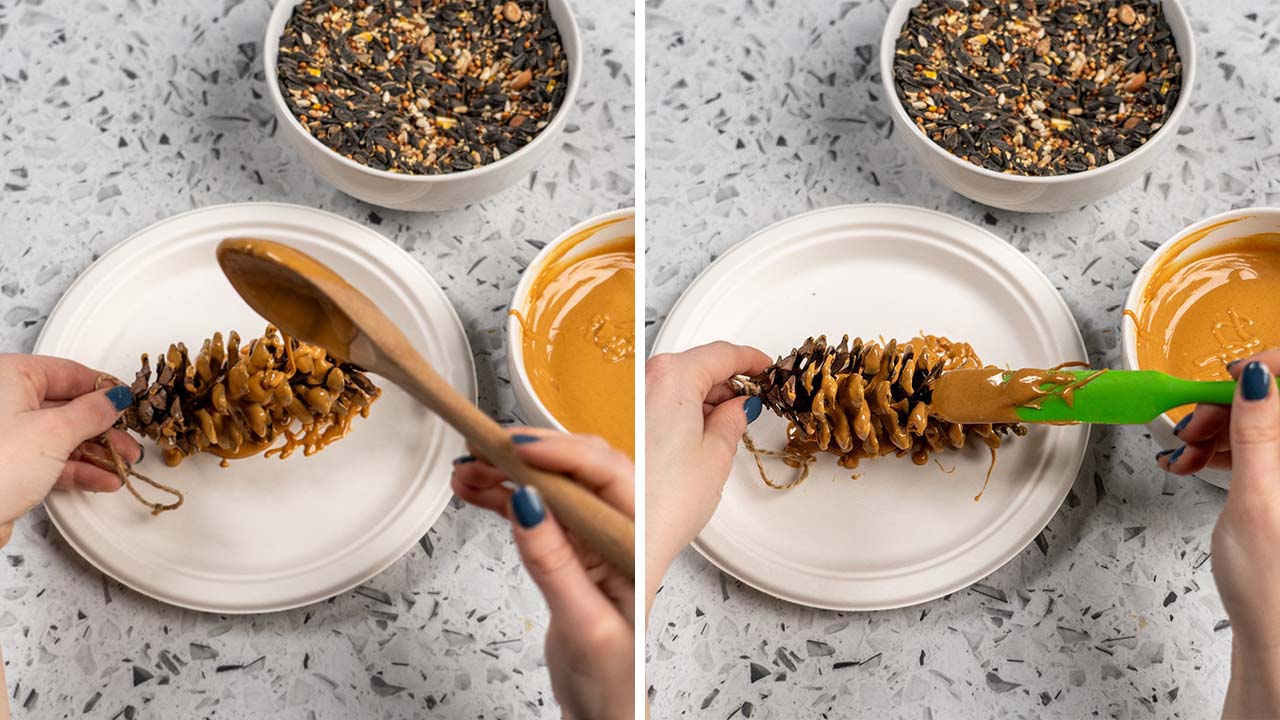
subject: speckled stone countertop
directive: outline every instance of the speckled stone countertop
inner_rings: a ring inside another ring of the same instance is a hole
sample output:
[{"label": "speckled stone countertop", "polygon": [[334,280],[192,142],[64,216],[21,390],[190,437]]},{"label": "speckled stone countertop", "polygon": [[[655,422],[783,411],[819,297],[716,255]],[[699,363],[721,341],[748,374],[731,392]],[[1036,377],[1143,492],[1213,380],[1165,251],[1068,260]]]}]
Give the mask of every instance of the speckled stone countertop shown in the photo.
[{"label": "speckled stone countertop", "polygon": [[[574,3],[587,45],[585,81],[562,141],[530,178],[479,205],[443,214],[388,212],[345,197],[313,176],[276,133],[261,70],[261,35],[271,8],[265,0],[138,2],[128,0],[0,2],[0,351],[28,351],[60,294],[97,255],[155,221],[195,207],[238,201],[285,201],[322,208],[368,224],[409,250],[445,289],[464,322],[477,359],[482,405],[501,419],[512,420],[514,404],[504,369],[503,312],[521,272],[540,246],[580,219],[634,203],[633,9],[604,0]],[[541,654],[546,608],[520,565],[507,528],[493,517],[455,502],[416,549],[362,588],[311,607],[263,616],[221,617],[167,607],[106,579],[69,549],[39,510],[21,522],[0,563],[0,634],[15,717],[180,718],[558,718]]]},{"label": "speckled stone countertop", "polygon": [[[1095,365],[1119,367],[1119,311],[1137,268],[1158,244],[1190,222],[1239,206],[1280,204],[1280,155],[1274,135],[1280,120],[1280,85],[1272,72],[1280,45],[1280,17],[1244,0],[1189,4],[1200,47],[1200,81],[1173,149],[1138,183],[1094,206],[1052,215],[1023,215],[991,210],[953,193],[931,177],[891,133],[875,61],[888,0],[809,3],[746,0],[683,2],[649,0],[647,10],[647,322],[650,340],[681,291],[713,258],[758,229],[805,210],[842,203],[898,202],[938,209],[989,228],[1027,254],[1060,289],[1078,322]],[[652,615],[647,650],[654,718],[958,718],[1015,717],[1204,718],[1218,715],[1227,680],[1230,633],[1207,562],[1211,529],[1226,495],[1198,480],[1165,477],[1151,463],[1157,447],[1140,429],[1097,429],[1074,490],[1037,542],[980,584],[935,602],[898,611],[857,614],[816,611],[775,600],[725,576],[691,550],[681,555],[668,576]]]}]

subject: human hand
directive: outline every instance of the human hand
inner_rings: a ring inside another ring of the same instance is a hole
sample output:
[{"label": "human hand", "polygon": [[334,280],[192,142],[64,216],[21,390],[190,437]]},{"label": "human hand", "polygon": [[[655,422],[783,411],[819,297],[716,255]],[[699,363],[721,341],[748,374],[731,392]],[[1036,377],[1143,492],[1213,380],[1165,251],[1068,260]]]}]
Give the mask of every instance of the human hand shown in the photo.
[{"label": "human hand", "polygon": [[107,492],[117,490],[122,484],[116,475],[81,459],[88,454],[106,458],[106,449],[89,441],[105,433],[116,452],[128,462],[139,461],[143,450],[127,433],[110,429],[122,410],[134,402],[127,386],[96,390],[101,373],[78,363],[60,358],[14,354],[0,355],[0,474],[0,547],[8,542],[15,520],[41,502],[53,488]]},{"label": "human hand", "polygon": [[[495,512],[512,521],[517,547],[528,572],[546,598],[551,618],[544,647],[552,688],[566,718],[577,720],[632,718],[634,707],[634,588],[632,582],[600,556],[584,548],[560,527],[533,487],[510,488],[505,473],[482,459],[469,455],[454,461],[453,491],[466,502]],[[512,428],[519,457],[536,468],[569,476],[630,517],[635,516],[634,467],[625,454],[612,448],[600,438],[570,435],[532,428]]]},{"label": "human hand", "polygon": [[654,355],[646,364],[646,565],[647,605],[651,603],[666,570],[682,549],[692,542],[712,516],[718,505],[741,435],[762,410],[761,399],[736,396],[726,383],[735,374],[754,375],[767,367],[772,359],[757,349],[717,341],[679,353]]},{"label": "human hand", "polygon": [[1280,619],[1275,610],[1275,601],[1280,595],[1280,402],[1272,375],[1280,366],[1280,351],[1256,355],[1230,369],[1239,382],[1234,403],[1230,408],[1203,406],[1176,433],[1187,442],[1186,449],[1162,456],[1161,464],[1183,474],[1211,465],[1231,468],[1232,478],[1226,502],[1212,536],[1212,570],[1224,606],[1232,625],[1233,638],[1231,679],[1224,708],[1224,717],[1275,717],[1280,715]]},{"label": "human hand", "polygon": [[[1182,447],[1157,454],[1157,461],[1164,470],[1178,475],[1190,475],[1206,468],[1231,470],[1232,464],[1231,420],[1233,412],[1232,407],[1220,405],[1197,405],[1193,413],[1184,417],[1174,428],[1174,435],[1184,443]],[[1245,361],[1237,361],[1227,367],[1233,379],[1239,380],[1247,362],[1259,361],[1273,372],[1280,371],[1280,350],[1271,350],[1259,354]]]}]

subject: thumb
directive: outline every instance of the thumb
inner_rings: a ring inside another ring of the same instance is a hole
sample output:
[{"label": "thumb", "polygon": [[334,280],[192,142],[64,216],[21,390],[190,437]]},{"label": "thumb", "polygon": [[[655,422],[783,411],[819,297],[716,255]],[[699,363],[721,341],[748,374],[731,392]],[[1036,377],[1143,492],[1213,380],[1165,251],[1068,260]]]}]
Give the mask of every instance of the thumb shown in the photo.
[{"label": "thumb", "polygon": [[511,509],[516,544],[526,569],[543,594],[552,615],[566,622],[580,623],[613,609],[598,588],[591,580],[560,526],[545,510],[539,493],[533,487],[521,486],[512,494]]},{"label": "thumb", "polygon": [[83,442],[98,436],[110,429],[122,412],[134,402],[134,396],[128,387],[122,385],[82,395],[62,405],[35,411],[40,423],[44,423],[43,430],[68,453]]},{"label": "thumb", "polygon": [[1232,407],[1230,430],[1232,466],[1232,492],[1241,497],[1251,497],[1258,493],[1272,494],[1280,491],[1276,484],[1280,478],[1280,402],[1270,370],[1262,362],[1252,361],[1242,370],[1237,387],[1237,394]]},{"label": "thumb", "polygon": [[735,453],[738,442],[750,423],[760,416],[763,405],[760,397],[743,398],[739,397],[721,403],[705,417],[704,443],[712,445],[712,449],[719,453],[722,457],[729,458]]}]

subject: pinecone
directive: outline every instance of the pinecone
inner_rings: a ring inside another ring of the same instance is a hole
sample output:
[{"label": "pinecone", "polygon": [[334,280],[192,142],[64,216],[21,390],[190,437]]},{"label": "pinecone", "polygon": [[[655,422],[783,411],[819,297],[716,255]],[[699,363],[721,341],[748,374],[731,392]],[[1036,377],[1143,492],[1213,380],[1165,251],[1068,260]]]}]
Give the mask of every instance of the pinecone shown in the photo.
[{"label": "pinecone", "polygon": [[839,454],[841,466],[855,468],[860,460],[889,454],[910,455],[915,464],[927,464],[931,452],[962,448],[967,436],[976,436],[993,449],[999,446],[1003,434],[1026,435],[1026,428],[1019,424],[955,424],[930,415],[931,385],[943,372],[956,369],[985,367],[970,345],[928,335],[901,344],[891,339],[887,344],[844,337],[838,345],[828,345],[825,336],[811,338],[753,378],[736,378],[732,383],[739,393],[761,397],[767,407],[790,422],[786,456],[797,466],[817,450]]},{"label": "pinecone", "polygon": [[337,362],[322,349],[279,334],[270,325],[263,336],[242,347],[237,332],[230,332],[226,346],[220,332],[206,341],[194,361],[182,343],[171,345],[166,353],[158,357],[154,375],[147,354],[141,355],[142,366],[130,388],[137,399],[119,421],[124,427],[152,440],[163,449],[166,465],[175,466],[188,456],[207,451],[228,460],[264,452],[286,457],[300,446],[308,456],[344,436],[356,415],[366,416],[381,392],[358,367]]}]

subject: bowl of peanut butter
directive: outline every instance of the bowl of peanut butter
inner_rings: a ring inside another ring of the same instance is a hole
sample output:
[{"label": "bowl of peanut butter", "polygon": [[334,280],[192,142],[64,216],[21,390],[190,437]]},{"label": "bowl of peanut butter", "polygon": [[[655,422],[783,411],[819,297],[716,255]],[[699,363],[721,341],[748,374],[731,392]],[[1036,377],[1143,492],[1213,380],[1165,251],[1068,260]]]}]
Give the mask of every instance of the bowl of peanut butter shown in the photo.
[{"label": "bowl of peanut butter", "polygon": [[[1126,368],[1157,370],[1193,380],[1229,380],[1227,364],[1280,345],[1280,271],[1280,208],[1245,208],[1216,215],[1188,227],[1160,246],[1138,273],[1127,299],[1122,322],[1123,358]],[[1149,424],[1152,435],[1164,450],[1180,445],[1173,433],[1174,425],[1194,409],[1189,406],[1170,411]],[[1207,469],[1197,476],[1222,488],[1230,481],[1228,471]]]},{"label": "bowl of peanut butter", "polygon": [[572,433],[598,436],[634,459],[635,361],[635,246],[634,209],[627,208],[600,215],[577,224],[541,250],[523,274],[511,304],[507,325],[507,364],[522,421],[553,428]]}]

